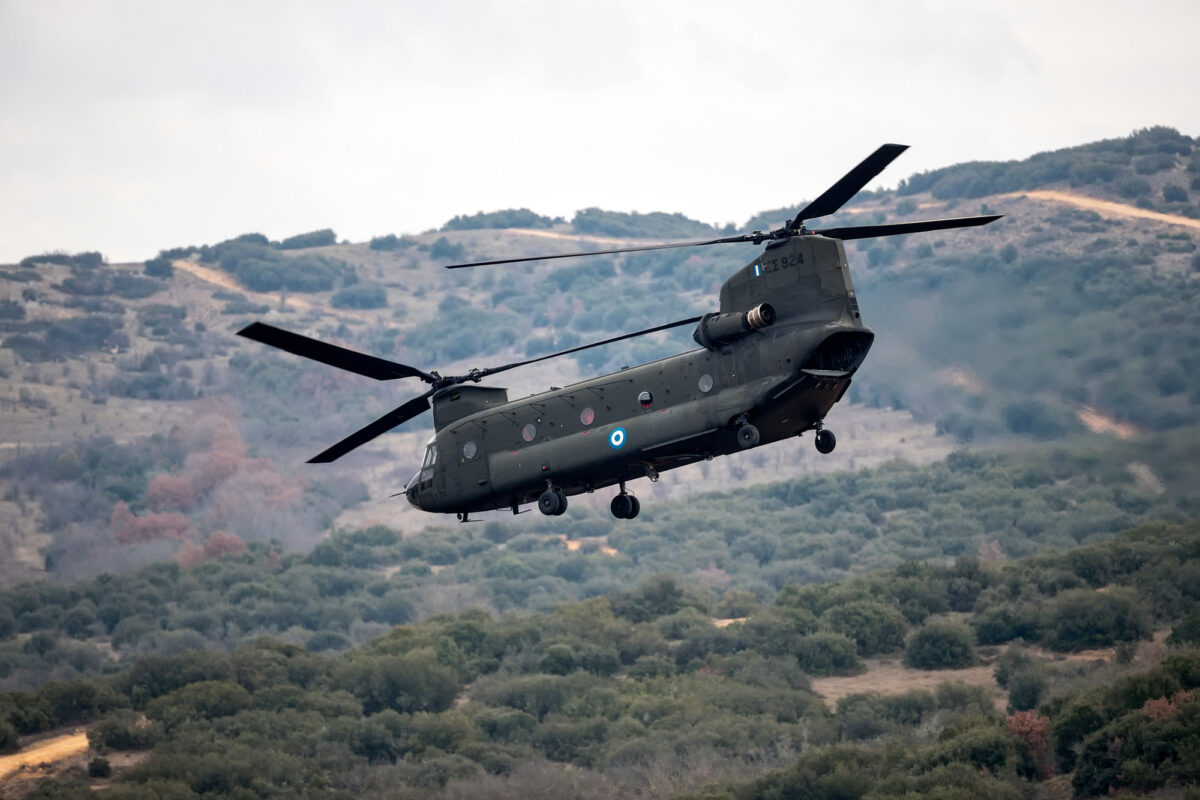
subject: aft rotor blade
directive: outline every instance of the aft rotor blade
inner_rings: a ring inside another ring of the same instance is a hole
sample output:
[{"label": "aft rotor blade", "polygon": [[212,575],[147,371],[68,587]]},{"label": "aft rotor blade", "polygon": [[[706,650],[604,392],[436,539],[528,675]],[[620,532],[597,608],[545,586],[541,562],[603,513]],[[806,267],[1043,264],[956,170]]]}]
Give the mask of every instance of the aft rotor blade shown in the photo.
[{"label": "aft rotor blade", "polygon": [[349,452],[430,409],[427,394],[410,400],[403,405],[352,434],[309,460],[308,463],[328,463],[334,461]]},{"label": "aft rotor blade", "polygon": [[846,240],[869,238],[984,225],[988,224],[1003,217],[1005,215],[981,215],[966,217],[911,222],[837,228],[812,232],[828,237]]},{"label": "aft rotor blade", "polygon": [[830,215],[837,211],[881,172],[897,157],[909,147],[907,145],[893,144],[884,144],[803,209],[788,225],[788,230],[797,230],[804,220]]},{"label": "aft rotor blade", "polygon": [[622,335],[530,359],[501,366],[482,370],[478,373],[481,377],[494,374],[530,364],[566,355],[636,337],[649,334],[692,323],[698,322],[702,317],[696,316],[685,319]]},{"label": "aft rotor blade", "polygon": [[436,382],[434,377],[416,368],[347,349],[259,322],[255,322],[238,332],[239,335],[294,354],[332,366],[378,380],[391,380],[410,377],[418,377],[429,383]]},{"label": "aft rotor blade", "polygon": [[755,241],[753,234],[745,234],[735,236],[706,240],[690,241],[592,251],[493,260],[449,265],[444,266],[448,269],[454,269],[555,259],[570,258],[585,256],[614,254],[710,245],[726,243],[735,243]]}]

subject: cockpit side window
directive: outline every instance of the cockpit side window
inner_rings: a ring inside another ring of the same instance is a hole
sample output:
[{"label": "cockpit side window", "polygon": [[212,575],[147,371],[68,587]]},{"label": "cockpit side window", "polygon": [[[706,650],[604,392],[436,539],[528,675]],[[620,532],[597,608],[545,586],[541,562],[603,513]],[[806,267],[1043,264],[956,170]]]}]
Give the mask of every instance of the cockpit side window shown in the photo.
[{"label": "cockpit side window", "polygon": [[424,460],[422,464],[422,468],[427,468],[432,466],[436,463],[437,457],[437,445],[430,443],[427,448]]}]

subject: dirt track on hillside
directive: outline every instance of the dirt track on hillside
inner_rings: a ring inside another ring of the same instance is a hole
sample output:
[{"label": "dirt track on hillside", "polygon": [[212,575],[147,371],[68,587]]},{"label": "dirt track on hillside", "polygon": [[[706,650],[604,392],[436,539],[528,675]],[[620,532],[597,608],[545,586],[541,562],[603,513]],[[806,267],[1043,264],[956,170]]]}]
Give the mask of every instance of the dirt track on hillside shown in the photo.
[{"label": "dirt track on hillside", "polygon": [[1102,216],[1145,219],[1168,224],[1200,229],[1200,220],[1152,211],[1134,206],[1063,191],[1047,190],[1035,190],[1024,192],[1017,192],[1000,195],[999,198],[1008,198],[1025,197],[1036,200],[1067,204],[1094,211]]},{"label": "dirt track on hillside", "polygon": [[[275,295],[260,293],[249,290],[239,284],[228,275],[217,270],[202,266],[194,261],[180,259],[173,262],[173,267],[186,272],[204,281],[221,287],[230,291],[242,294],[261,303],[272,306],[278,303],[279,297]],[[312,304],[301,298],[289,296],[285,302],[297,308],[307,310],[312,308]]]},{"label": "dirt track on hillside", "polygon": [[16,754],[0,757],[0,782],[7,780],[23,768],[36,767],[44,763],[52,763],[83,754],[89,747],[86,732],[79,732],[55,737],[38,742]]}]

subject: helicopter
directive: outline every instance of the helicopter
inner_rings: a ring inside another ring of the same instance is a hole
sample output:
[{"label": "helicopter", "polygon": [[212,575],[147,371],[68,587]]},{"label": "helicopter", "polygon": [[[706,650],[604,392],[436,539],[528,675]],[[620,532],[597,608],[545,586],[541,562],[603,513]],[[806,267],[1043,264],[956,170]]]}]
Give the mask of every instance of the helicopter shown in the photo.
[{"label": "helicopter", "polygon": [[[409,503],[427,512],[456,514],[463,523],[471,514],[507,508],[517,515],[530,502],[548,517],[564,514],[571,496],[617,485],[609,510],[618,520],[638,517],[641,502],[626,487],[639,477],[657,481],[661,472],[815,431],[815,448],[824,455],[833,452],[837,438],[823,421],[845,392],[874,342],[874,333],[863,324],[843,241],[990,224],[1004,215],[987,215],[809,230],[805,221],[834,214],[908,147],[885,143],[779,228],[711,239],[446,265],[448,269],[490,267],[532,261],[734,243],[766,244],[762,252],[723,282],[716,311],[509,364],[449,376],[361,353],[256,321],[239,332],[242,337],[379,381],[417,377],[431,388],[310,459],[309,463],[329,463],[432,408],[435,433],[426,446],[422,465],[402,490]],[[480,384],[486,378],[518,367],[693,323],[697,349],[513,401],[505,388]]]}]

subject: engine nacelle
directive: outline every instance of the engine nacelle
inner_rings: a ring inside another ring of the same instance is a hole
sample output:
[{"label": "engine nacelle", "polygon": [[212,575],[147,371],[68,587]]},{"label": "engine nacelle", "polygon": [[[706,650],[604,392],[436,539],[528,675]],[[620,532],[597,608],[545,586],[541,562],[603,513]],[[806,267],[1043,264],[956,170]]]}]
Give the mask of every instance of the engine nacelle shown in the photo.
[{"label": "engine nacelle", "polygon": [[721,346],[737,340],[752,332],[766,328],[775,323],[776,313],[771,304],[763,303],[746,312],[712,313],[703,316],[694,332],[693,337],[697,343],[709,350],[717,350]]}]

